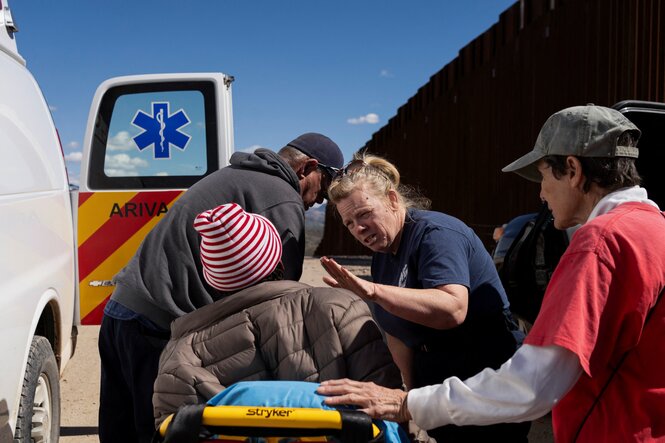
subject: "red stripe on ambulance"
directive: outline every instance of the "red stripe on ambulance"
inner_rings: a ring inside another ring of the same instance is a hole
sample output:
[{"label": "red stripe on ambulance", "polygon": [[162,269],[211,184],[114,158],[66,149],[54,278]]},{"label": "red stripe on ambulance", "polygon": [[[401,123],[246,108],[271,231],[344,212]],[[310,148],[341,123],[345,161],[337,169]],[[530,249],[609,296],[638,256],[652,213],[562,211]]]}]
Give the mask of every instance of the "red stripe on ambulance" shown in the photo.
[{"label": "red stripe on ambulance", "polygon": [[[160,192],[141,192],[129,201],[122,205],[116,204],[109,208],[109,219],[79,247],[79,281],[82,281],[116,250],[152,219],[156,216],[166,212],[165,206],[169,204],[180,195],[183,191],[164,191]],[[159,194],[159,198],[155,199],[155,194]]]},{"label": "red stripe on ambulance", "polygon": [[78,197],[78,202],[79,206],[80,206],[89,198],[95,194],[94,192],[79,192]]},{"label": "red stripe on ambulance", "polygon": [[110,298],[112,292],[95,308],[91,311],[83,318],[81,320],[81,325],[100,325],[102,320],[104,309],[107,303]]}]

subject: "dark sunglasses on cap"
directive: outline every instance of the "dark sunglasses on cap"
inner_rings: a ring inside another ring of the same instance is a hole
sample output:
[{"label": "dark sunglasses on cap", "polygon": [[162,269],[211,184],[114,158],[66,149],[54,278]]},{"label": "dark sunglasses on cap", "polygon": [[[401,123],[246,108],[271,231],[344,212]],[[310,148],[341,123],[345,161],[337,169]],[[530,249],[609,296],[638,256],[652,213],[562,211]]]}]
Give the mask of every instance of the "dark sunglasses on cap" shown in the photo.
[{"label": "dark sunglasses on cap", "polygon": [[368,165],[361,159],[356,159],[351,161],[345,166],[341,169],[333,167],[318,163],[318,165],[325,174],[329,180],[327,186],[322,186],[321,192],[323,193],[323,197],[328,201],[327,187],[335,180],[344,176],[355,172]]},{"label": "dark sunglasses on cap", "polygon": [[341,171],[339,168],[337,168],[320,163],[318,163],[318,167],[325,173],[332,183],[333,179],[337,177]]},{"label": "dark sunglasses on cap", "polygon": [[324,199],[328,200],[327,188],[340,173],[342,171],[338,168],[332,167],[318,162],[317,167],[321,169],[321,170],[326,177],[326,183],[322,183],[321,188],[321,192]]},{"label": "dark sunglasses on cap", "polygon": [[344,176],[355,172],[368,165],[364,161],[363,159],[353,159],[339,171],[338,177]]}]

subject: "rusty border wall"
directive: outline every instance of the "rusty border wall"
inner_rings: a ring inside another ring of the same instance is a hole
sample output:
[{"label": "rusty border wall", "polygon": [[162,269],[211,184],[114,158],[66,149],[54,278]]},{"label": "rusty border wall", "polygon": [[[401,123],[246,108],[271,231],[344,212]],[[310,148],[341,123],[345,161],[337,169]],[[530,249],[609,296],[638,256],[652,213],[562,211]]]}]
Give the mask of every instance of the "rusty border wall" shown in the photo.
[{"label": "rusty border wall", "polygon": [[[403,183],[417,186],[432,202],[432,208],[458,217],[474,229],[489,249],[493,229],[517,215],[536,210],[539,204],[538,185],[524,180],[513,174],[500,173],[501,168],[531,149],[541,126],[549,115],[565,107],[588,103],[609,106],[626,99],[665,101],[665,0],[524,0],[516,3],[501,14],[497,23],[460,50],[457,57],[432,76],[362,148],[386,156],[400,168]],[[324,236],[316,251],[316,255],[366,255],[370,252],[355,241],[328,207]]]}]

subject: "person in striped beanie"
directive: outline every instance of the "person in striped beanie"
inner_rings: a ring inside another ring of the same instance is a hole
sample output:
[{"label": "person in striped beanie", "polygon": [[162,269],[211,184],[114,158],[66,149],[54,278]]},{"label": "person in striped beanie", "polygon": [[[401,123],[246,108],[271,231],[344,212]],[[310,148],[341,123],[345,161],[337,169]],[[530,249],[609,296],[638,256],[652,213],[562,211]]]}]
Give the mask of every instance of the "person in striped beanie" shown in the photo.
[{"label": "person in striped beanie", "polygon": [[260,215],[246,212],[237,203],[229,203],[203,212],[195,218],[194,227],[201,236],[200,252],[204,278],[213,287],[222,292],[235,292],[269,278],[276,270],[278,274],[270,279],[281,279],[281,265],[282,245],[281,240],[274,225],[266,218]]}]

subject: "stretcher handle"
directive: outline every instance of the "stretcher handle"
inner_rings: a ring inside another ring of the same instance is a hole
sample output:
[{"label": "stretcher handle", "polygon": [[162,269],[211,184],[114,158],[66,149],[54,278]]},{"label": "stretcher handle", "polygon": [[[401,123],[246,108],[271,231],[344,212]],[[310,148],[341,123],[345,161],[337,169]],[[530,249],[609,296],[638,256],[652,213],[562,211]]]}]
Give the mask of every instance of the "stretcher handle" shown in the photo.
[{"label": "stretcher handle", "polygon": [[[202,412],[202,425],[215,434],[240,436],[289,437],[334,435],[341,437],[344,442],[359,441],[367,442],[377,438],[380,433],[379,428],[371,422],[370,417],[360,411],[346,410],[342,411],[313,408],[271,407],[243,406],[206,406]],[[166,437],[174,415],[170,414],[159,427],[159,433],[162,438]]]}]

